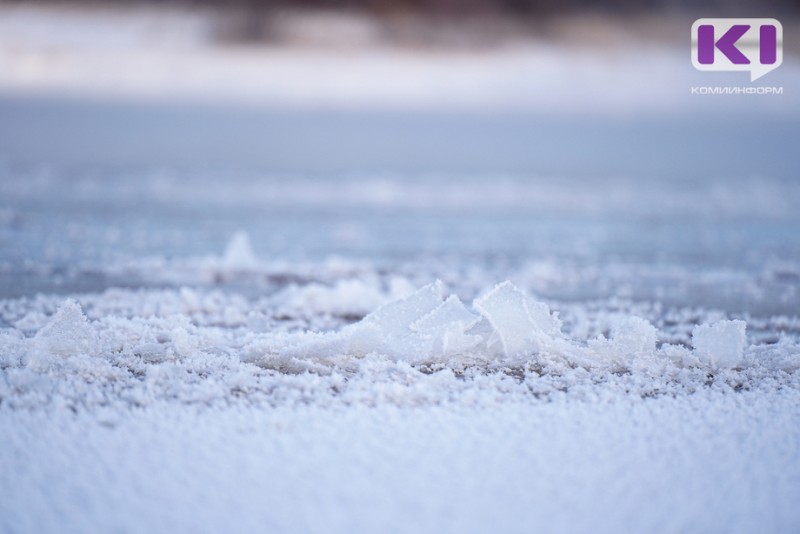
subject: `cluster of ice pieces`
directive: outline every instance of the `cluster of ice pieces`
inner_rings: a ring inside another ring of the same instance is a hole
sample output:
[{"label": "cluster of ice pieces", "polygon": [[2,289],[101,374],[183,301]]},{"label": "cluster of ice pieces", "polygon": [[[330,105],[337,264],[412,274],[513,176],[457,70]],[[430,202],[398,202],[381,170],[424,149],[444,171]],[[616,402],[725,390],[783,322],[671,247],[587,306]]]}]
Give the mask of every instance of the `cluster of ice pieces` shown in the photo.
[{"label": "cluster of ice pieces", "polygon": [[562,332],[562,325],[557,313],[552,313],[545,303],[534,300],[509,281],[501,283],[474,301],[470,310],[455,294],[445,297],[443,284],[437,281],[418,290],[407,297],[382,306],[359,322],[332,333],[316,334],[307,332],[281,339],[278,345],[262,339],[250,345],[244,357],[249,361],[275,368],[301,366],[304,361],[336,366],[344,358],[362,358],[369,355],[379,355],[414,364],[438,363],[451,365],[483,362],[516,365],[557,361],[588,368],[613,366],[630,367],[640,363],[664,358],[681,365],[704,365],[713,368],[734,368],[743,364],[746,345],[745,322],[725,320],[696,327],[693,332],[693,351],[681,345],[664,344],[657,349],[658,330],[646,320],[631,316],[616,317],[607,337],[602,334],[585,342],[572,339]]},{"label": "cluster of ice pieces", "polygon": [[[703,367],[711,369],[740,368],[756,362],[763,346],[748,347],[744,320],[724,320],[695,326],[692,332],[692,350],[681,344],[659,343],[659,331],[647,320],[629,315],[611,316],[607,331],[585,340],[577,339],[564,332],[560,318],[544,303],[533,299],[511,282],[503,282],[479,297],[468,307],[455,295],[445,296],[443,284],[437,281],[378,308],[358,322],[327,333],[273,331],[247,332],[245,326],[238,327],[239,333],[231,332],[229,342],[223,342],[220,331],[214,330],[197,338],[197,349],[207,353],[225,350],[227,355],[244,363],[277,370],[302,370],[348,368],[355,362],[371,355],[416,366],[431,364],[462,368],[477,364],[505,366],[562,364],[586,368],[653,369],[666,362],[685,367]],[[43,357],[102,356],[108,361],[130,344],[125,332],[137,326],[128,324],[122,329],[120,319],[102,319],[97,323],[87,321],[79,304],[70,299],[31,337],[5,335],[17,345],[13,352],[28,354],[28,361],[41,362]],[[171,352],[157,339],[146,343],[148,350],[138,347],[134,352],[140,355],[157,350]],[[175,349],[175,358],[190,351]],[[190,326],[185,316],[181,323]]]},{"label": "cluster of ice pieces", "polygon": [[[753,318],[752,332],[745,336],[745,322],[724,320],[719,313],[669,315],[662,331],[645,319],[661,320],[645,307],[609,308],[564,304],[560,316],[509,282],[501,283],[466,305],[437,282],[408,293],[408,283],[385,283],[385,302],[355,324],[331,315],[330,304],[352,292],[361,296],[373,294],[373,282],[332,286],[327,294],[314,284],[296,288],[291,295],[302,296],[304,287],[327,303],[309,317],[288,315],[286,293],[248,300],[236,294],[189,289],[148,291],[115,289],[62,301],[56,295],[0,302],[0,363],[0,407],[68,406],[72,409],[95,406],[142,406],[165,400],[183,403],[226,403],[240,399],[255,403],[399,403],[479,402],[560,396],[599,399],[622,392],[634,396],[690,393],[706,387],[729,389],[797,387],[800,367],[800,343],[794,323],[771,322],[770,331],[784,331],[777,339],[758,341],[759,322]],[[355,304],[349,295],[342,303],[347,311]]]}]

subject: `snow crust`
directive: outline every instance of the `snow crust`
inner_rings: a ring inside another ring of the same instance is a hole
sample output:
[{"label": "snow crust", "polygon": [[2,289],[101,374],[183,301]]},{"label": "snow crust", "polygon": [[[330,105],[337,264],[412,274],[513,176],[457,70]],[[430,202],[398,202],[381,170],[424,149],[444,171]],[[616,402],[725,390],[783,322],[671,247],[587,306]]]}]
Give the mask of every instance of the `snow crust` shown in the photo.
[{"label": "snow crust", "polygon": [[[470,295],[452,293],[439,281],[412,290],[412,282],[397,275],[348,277],[350,266],[338,264],[339,279],[293,283],[273,294],[244,296],[224,287],[109,290],[66,297],[48,294],[0,302],[0,531],[199,531],[241,530],[354,532],[529,531],[535,524],[548,531],[707,532],[795,531],[798,525],[800,422],[800,324],[793,317],[730,319],[720,312],[621,302],[542,302],[508,281]],[[264,264],[223,266],[219,258],[207,265],[231,279],[258,273]]]}]

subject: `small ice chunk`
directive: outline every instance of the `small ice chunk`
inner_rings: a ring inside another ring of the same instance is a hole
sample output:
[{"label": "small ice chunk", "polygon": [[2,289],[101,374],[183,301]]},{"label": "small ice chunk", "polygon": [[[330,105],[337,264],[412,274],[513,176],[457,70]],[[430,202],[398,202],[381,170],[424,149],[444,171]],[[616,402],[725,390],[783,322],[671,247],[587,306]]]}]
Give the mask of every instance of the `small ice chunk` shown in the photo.
[{"label": "small ice chunk", "polygon": [[452,295],[435,309],[411,324],[410,327],[413,331],[420,332],[442,331],[447,328],[453,326],[465,331],[479,322],[481,317],[471,312],[467,309],[456,295]]},{"label": "small ice chunk", "polygon": [[420,334],[411,329],[411,324],[428,315],[443,304],[442,283],[439,281],[425,286],[403,299],[386,304],[365,317],[362,321],[346,327],[338,332],[316,336],[279,351],[284,357],[303,358],[310,356],[318,360],[332,359],[344,355],[362,357],[373,353],[386,355],[399,360],[414,361],[423,360],[431,356],[437,341],[433,336]]},{"label": "small ice chunk", "polygon": [[697,325],[692,332],[692,343],[695,355],[702,361],[708,362],[715,367],[735,367],[741,363],[746,345],[746,322],[739,320],[721,320],[711,324]]},{"label": "small ice chunk", "polygon": [[386,304],[364,318],[363,323],[377,325],[388,336],[404,336],[411,332],[410,325],[435,310],[443,303],[443,282],[438,281],[424,286],[404,299]]},{"label": "small ice chunk", "polygon": [[411,362],[425,360],[431,356],[437,341],[435,336],[421,335],[410,328],[412,324],[431,313],[443,304],[443,284],[438,280],[434,283],[427,285],[405,298],[385,305],[369,315],[361,322],[350,329],[351,336],[348,341],[349,348],[360,347],[362,353],[371,352],[387,354],[394,358]]},{"label": "small ice chunk", "polygon": [[630,362],[635,356],[644,356],[654,354],[656,350],[657,330],[649,321],[638,317],[630,316],[616,317],[610,327],[610,340],[602,337],[588,341],[588,346],[600,356],[619,363]]},{"label": "small ice chunk", "polygon": [[228,242],[225,252],[222,258],[222,264],[226,267],[236,269],[247,269],[255,267],[258,261],[252,247],[249,236],[247,232],[239,230],[235,233]]},{"label": "small ice chunk", "polygon": [[434,342],[432,350],[432,356],[437,357],[446,357],[464,354],[473,351],[476,347],[482,343],[483,339],[480,335],[470,335],[465,333],[459,328],[451,326],[448,330],[441,332]]},{"label": "small ice chunk", "polygon": [[546,304],[532,300],[511,282],[505,281],[483,296],[475,300],[473,305],[476,310],[488,320],[501,342],[506,357],[515,357],[527,353],[540,352],[547,340],[561,335],[561,323],[555,314],[551,314]]},{"label": "small ice chunk", "polygon": [[454,355],[466,352],[480,344],[483,338],[479,335],[467,335],[466,331],[478,323],[482,317],[469,311],[456,295],[452,295],[433,311],[411,324],[410,329],[432,341],[432,357],[442,357]]},{"label": "small ice chunk", "polygon": [[54,355],[67,356],[92,353],[96,345],[96,336],[94,330],[88,322],[79,304],[72,299],[68,299],[61,306],[46,325],[39,331],[33,339],[33,344],[36,348]]}]

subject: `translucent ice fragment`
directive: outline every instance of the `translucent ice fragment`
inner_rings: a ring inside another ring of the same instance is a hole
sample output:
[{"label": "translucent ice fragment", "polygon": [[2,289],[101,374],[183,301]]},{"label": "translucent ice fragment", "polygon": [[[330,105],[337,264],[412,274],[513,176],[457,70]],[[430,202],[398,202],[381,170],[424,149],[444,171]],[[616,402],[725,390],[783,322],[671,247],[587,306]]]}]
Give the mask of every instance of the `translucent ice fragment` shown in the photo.
[{"label": "translucent ice fragment", "polygon": [[452,295],[433,311],[411,324],[410,329],[432,342],[430,349],[433,357],[450,356],[466,352],[480,344],[483,339],[480,335],[467,335],[466,331],[478,323],[482,317],[469,311],[456,295]]},{"label": "translucent ice fragment", "polygon": [[362,322],[343,331],[346,351],[351,354],[356,353],[364,354],[371,352],[386,354],[393,358],[410,362],[428,361],[465,352],[480,344],[483,337],[464,333],[479,321],[480,317],[467,309],[455,295],[443,301],[441,282],[437,281],[420,289],[406,298],[387,304],[366,317]]},{"label": "translucent ice fragment", "polygon": [[551,314],[546,304],[532,300],[513,284],[507,281],[498,285],[485,295],[475,300],[474,308],[489,321],[501,343],[506,357],[515,357],[524,354],[540,352],[550,339],[560,335],[561,324],[556,315]]},{"label": "translucent ice fragment", "polygon": [[438,281],[421,288],[405,298],[386,304],[367,316],[361,321],[332,334],[310,337],[308,341],[302,341],[281,351],[281,355],[299,358],[311,357],[320,360],[331,360],[343,356],[363,357],[369,354],[382,354],[399,360],[416,361],[427,359],[433,354],[436,343],[435,336],[418,332],[411,329],[412,324],[429,315],[443,304],[442,283]]},{"label": "translucent ice fragment", "polygon": [[443,330],[454,326],[464,331],[470,328],[479,321],[481,317],[469,311],[463,304],[457,296],[452,295],[431,312],[412,323],[410,327],[413,331],[422,332],[431,332],[439,330]]},{"label": "translucent ice fragment", "polygon": [[441,281],[437,281],[421,288],[404,299],[386,304],[364,318],[362,323],[376,325],[388,336],[404,336],[411,332],[410,327],[412,323],[429,314],[443,303],[442,293],[443,289]]},{"label": "translucent ice fragment", "polygon": [[692,332],[692,343],[695,355],[702,361],[707,362],[716,367],[735,367],[741,363],[746,345],[746,322],[739,320],[722,320],[711,324],[697,325]]}]

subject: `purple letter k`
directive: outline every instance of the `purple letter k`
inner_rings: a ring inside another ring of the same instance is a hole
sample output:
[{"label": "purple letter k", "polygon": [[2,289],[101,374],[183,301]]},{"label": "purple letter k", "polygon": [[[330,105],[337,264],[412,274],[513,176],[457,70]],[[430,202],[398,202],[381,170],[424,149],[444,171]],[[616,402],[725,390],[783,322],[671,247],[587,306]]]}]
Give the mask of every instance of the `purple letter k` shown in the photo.
[{"label": "purple letter k", "polygon": [[733,64],[750,64],[750,60],[736,48],[735,44],[749,29],[750,25],[734,25],[730,27],[726,33],[715,42],[714,39],[714,27],[711,25],[700,25],[698,28],[698,62],[701,64],[714,64],[714,59],[715,47],[719,49]]}]

